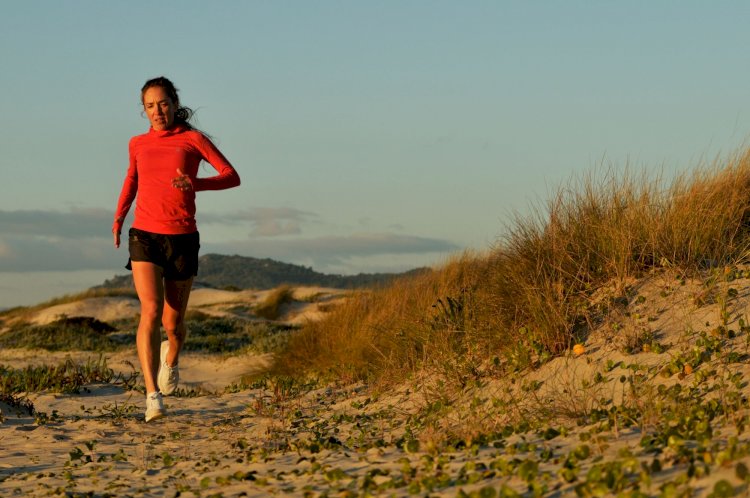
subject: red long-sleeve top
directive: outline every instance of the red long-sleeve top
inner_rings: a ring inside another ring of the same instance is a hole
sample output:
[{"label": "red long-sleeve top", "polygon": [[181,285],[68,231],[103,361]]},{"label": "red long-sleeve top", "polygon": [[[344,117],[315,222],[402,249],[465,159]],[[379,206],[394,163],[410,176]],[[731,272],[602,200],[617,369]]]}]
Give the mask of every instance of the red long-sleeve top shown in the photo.
[{"label": "red long-sleeve top", "polygon": [[[151,128],[147,133],[133,137],[129,143],[129,165],[116,209],[113,231],[121,231],[124,219],[137,195],[133,227],[146,231],[162,234],[183,234],[195,232],[197,228],[195,220],[195,192],[206,190],[222,190],[240,185],[240,177],[230,163],[208,138],[200,132],[179,125],[167,130],[158,131]],[[172,186],[172,180],[179,175],[178,168],[191,179],[193,189],[184,191]],[[198,165],[204,159],[219,173],[215,176],[197,179]]]}]

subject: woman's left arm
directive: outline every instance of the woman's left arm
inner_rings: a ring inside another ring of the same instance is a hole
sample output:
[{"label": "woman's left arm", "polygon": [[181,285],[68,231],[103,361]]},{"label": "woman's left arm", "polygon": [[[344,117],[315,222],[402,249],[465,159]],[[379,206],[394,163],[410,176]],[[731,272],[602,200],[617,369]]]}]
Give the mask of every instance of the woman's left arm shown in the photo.
[{"label": "woman's left arm", "polygon": [[211,141],[200,133],[199,146],[203,157],[218,173],[217,175],[205,178],[191,178],[193,191],[214,190],[221,190],[235,187],[240,185],[240,177],[234,168],[225,157]]}]

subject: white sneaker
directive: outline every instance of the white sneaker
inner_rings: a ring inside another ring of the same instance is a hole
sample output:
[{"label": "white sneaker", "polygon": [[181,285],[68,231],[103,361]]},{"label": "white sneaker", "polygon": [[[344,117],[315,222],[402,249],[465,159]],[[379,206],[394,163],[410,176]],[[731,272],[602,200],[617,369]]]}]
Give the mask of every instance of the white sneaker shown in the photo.
[{"label": "white sneaker", "polygon": [[166,411],[164,407],[162,396],[160,392],[155,392],[147,395],[146,402],[145,422],[158,419],[166,415]]},{"label": "white sneaker", "polygon": [[179,380],[179,369],[178,364],[171,368],[166,362],[167,355],[169,348],[169,342],[164,340],[161,344],[160,353],[160,365],[157,377],[157,384],[159,389],[163,395],[170,395],[176,390]]}]

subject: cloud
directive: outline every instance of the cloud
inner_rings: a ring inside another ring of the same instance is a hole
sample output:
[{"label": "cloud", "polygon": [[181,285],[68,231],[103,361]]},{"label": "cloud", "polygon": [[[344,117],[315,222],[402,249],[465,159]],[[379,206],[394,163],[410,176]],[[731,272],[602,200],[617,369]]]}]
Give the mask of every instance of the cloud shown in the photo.
[{"label": "cloud", "polygon": [[270,237],[285,235],[293,235],[302,233],[298,222],[283,222],[279,220],[269,220],[262,223],[258,223],[250,233],[251,236]]},{"label": "cloud", "polygon": [[53,236],[25,236],[3,235],[0,241],[0,246],[8,249],[0,253],[0,271],[14,272],[95,269],[110,269],[117,270],[122,268],[128,259],[127,247],[115,251],[111,238],[101,238],[90,237],[68,238]]},{"label": "cloud", "polygon": [[114,251],[111,235],[111,226],[114,212],[104,209],[88,209],[74,208],[66,211],[20,210],[16,211],[0,210],[0,270],[13,272],[121,268],[127,260],[127,251]]},{"label": "cloud", "polygon": [[[210,239],[202,241],[202,255],[210,252],[272,258],[280,261],[311,266],[318,271],[348,273],[419,266],[429,264],[437,258],[460,249],[456,244],[446,240],[399,233],[364,233],[310,237],[300,236],[302,223],[319,221],[315,213],[289,208],[256,208],[223,215],[202,213],[199,223],[254,223],[248,239],[214,243]],[[67,211],[0,211],[0,271],[10,272],[105,269],[120,273],[128,257],[126,238],[119,251],[113,248],[110,230],[113,212],[103,209],[71,209]]]},{"label": "cloud", "polygon": [[56,211],[26,210],[10,211],[0,209],[0,234],[7,235],[35,235],[54,236],[66,238],[101,236],[110,232],[114,215],[112,211],[104,209],[88,209],[72,208],[68,212]]},{"label": "cloud", "polygon": [[9,258],[14,257],[14,253],[11,247],[11,245],[0,240],[0,258]]},{"label": "cloud", "polygon": [[378,260],[381,267],[384,259],[403,259],[402,256],[413,256],[413,260],[422,260],[425,265],[431,255],[434,258],[460,250],[459,246],[447,240],[390,233],[360,233],[347,236],[326,236],[311,238],[273,239],[259,239],[218,244],[203,244],[207,252],[216,252],[224,254],[237,254],[262,258],[267,257],[282,261],[313,266],[317,271],[327,271],[331,268],[349,268],[352,272],[365,271],[354,267],[353,262],[367,266],[367,259]]},{"label": "cloud", "polygon": [[[41,210],[0,210],[0,234],[20,236],[49,236],[65,238],[92,237],[108,237],[115,212],[105,209],[93,209],[73,208],[67,211]],[[303,223],[316,221],[319,217],[314,213],[293,208],[270,208],[259,207],[227,213],[198,213],[199,223],[233,224],[252,223],[251,236],[268,237],[299,234]]]},{"label": "cloud", "polygon": [[364,227],[364,228],[369,227],[372,223],[372,218],[368,217],[361,217],[361,218],[357,220],[359,226]]},{"label": "cloud", "polygon": [[12,211],[0,210],[0,271],[34,271],[100,269],[122,267],[127,259],[127,252],[114,252],[111,231],[113,212],[105,209],[87,209],[73,208],[67,211],[54,211],[26,210]]},{"label": "cloud", "polygon": [[258,207],[231,213],[198,215],[201,223],[235,224],[249,222],[253,225],[250,233],[250,237],[272,237],[301,234],[301,224],[317,220],[318,216],[314,213],[286,207],[272,208]]}]

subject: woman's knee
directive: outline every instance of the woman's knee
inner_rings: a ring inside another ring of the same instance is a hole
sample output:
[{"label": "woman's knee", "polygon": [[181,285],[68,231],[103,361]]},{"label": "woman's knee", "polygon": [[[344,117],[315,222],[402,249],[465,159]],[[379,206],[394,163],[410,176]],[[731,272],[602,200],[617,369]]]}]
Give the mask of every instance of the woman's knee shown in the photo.
[{"label": "woman's knee", "polygon": [[141,304],[141,313],[140,320],[152,324],[158,324],[162,314],[162,307],[159,303],[143,302]]},{"label": "woman's knee", "polygon": [[184,321],[184,317],[180,314],[167,314],[165,313],[162,317],[162,325],[167,333],[171,333],[175,334],[179,338],[184,338],[185,332]]},{"label": "woman's knee", "polygon": [[165,328],[165,331],[168,338],[172,338],[172,337],[176,340],[180,342],[184,342],[186,338],[186,329],[183,327],[177,327],[174,329],[169,329]]}]

